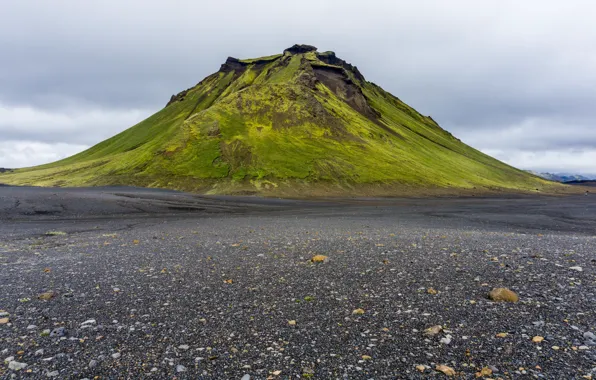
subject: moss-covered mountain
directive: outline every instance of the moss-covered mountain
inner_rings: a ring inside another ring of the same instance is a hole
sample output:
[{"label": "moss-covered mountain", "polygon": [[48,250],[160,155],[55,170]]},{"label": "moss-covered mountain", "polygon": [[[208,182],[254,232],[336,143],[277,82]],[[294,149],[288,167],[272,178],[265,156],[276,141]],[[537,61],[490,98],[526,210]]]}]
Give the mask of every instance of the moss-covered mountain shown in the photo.
[{"label": "moss-covered mountain", "polygon": [[285,195],[334,194],[401,194],[406,189],[504,189],[530,191],[555,186],[549,182],[500,162],[466,145],[443,129],[430,117],[424,116],[375,84],[367,81],[357,68],[340,59],[332,52],[317,52],[317,48],[306,45],[296,45],[277,55],[245,60],[228,58],[218,71],[191,88],[173,96],[164,108],[135,126],[76,155],[50,164],[17,170],[0,175],[0,183],[51,186],[128,185],[171,188],[212,193],[254,192]]}]

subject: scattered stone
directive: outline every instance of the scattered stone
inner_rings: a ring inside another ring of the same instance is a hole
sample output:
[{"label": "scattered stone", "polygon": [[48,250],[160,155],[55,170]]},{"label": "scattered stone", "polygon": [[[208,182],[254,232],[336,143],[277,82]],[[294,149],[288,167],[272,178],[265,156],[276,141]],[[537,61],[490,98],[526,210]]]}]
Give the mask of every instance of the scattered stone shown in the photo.
[{"label": "scattered stone", "polygon": [[579,266],[575,266],[571,267],[568,269],[580,272],[584,271],[583,270],[583,268]]},{"label": "scattered stone", "polygon": [[249,374],[245,374],[241,379],[242,380],[250,380],[251,378]]},{"label": "scattered stone", "polygon": [[432,326],[424,330],[424,335],[429,336],[434,336],[442,332],[443,331],[443,327],[440,325],[434,325],[436,326]]},{"label": "scattered stone", "polygon": [[89,368],[93,368],[97,366],[98,363],[97,360],[93,360],[95,359],[91,360],[90,361],[88,365]]},{"label": "scattered stone", "polygon": [[558,346],[552,346],[551,348],[556,351],[560,349],[560,347]]},{"label": "scattered stone", "polygon": [[415,368],[420,372],[425,372],[426,368],[424,365],[417,365]]},{"label": "scattered stone", "polygon": [[592,340],[596,340],[596,335],[594,333],[590,332],[585,332],[583,335],[584,339]]},{"label": "scattered stone", "polygon": [[7,312],[3,310],[1,310],[0,313],[0,317],[7,317],[11,315]]},{"label": "scattered stone", "polygon": [[81,326],[91,325],[95,325],[97,323],[95,319],[91,319],[87,320],[81,323]]},{"label": "scattered stone", "polygon": [[177,365],[176,367],[176,371],[179,373],[188,371],[187,370],[187,368],[185,366],[181,365]]},{"label": "scattered stone", "polygon": [[544,339],[544,337],[540,336],[535,336],[532,338],[532,342],[537,343],[539,343],[543,341]]},{"label": "scattered stone", "polygon": [[290,326],[294,326],[296,325],[296,321],[294,320],[289,320],[288,323]]},{"label": "scattered stone", "polygon": [[10,319],[9,321],[9,318],[0,318],[0,325],[9,323]]},{"label": "scattered stone", "polygon": [[48,292],[41,293],[37,298],[41,300],[49,300],[55,297],[56,296],[56,292],[52,291],[48,291]]},{"label": "scattered stone", "polygon": [[438,294],[438,291],[431,287],[432,288],[428,288],[427,291],[428,294],[434,295]]},{"label": "scattered stone", "polygon": [[456,373],[454,369],[445,365],[437,365],[436,368],[437,371],[441,372],[446,375],[450,377],[453,376],[455,376]]},{"label": "scattered stone", "polygon": [[66,335],[66,331],[64,327],[59,327],[54,329],[53,329],[49,335],[51,336],[49,337],[62,337]]},{"label": "scattered stone", "polygon": [[180,349],[183,350],[187,351],[185,350],[188,350],[190,348],[189,345],[184,344],[177,347]]},{"label": "scattered stone", "polygon": [[497,302],[510,302],[515,303],[519,301],[518,295],[514,292],[506,288],[495,288],[490,291],[488,296],[492,301]]},{"label": "scattered stone", "polygon": [[450,334],[447,334],[446,336],[440,339],[440,343],[447,345],[449,345],[451,343],[452,337]]},{"label": "scattered stone", "polygon": [[28,366],[26,363],[23,363],[12,360],[13,361],[10,361],[8,365],[9,369],[16,371],[18,371],[24,369]]},{"label": "scattered stone", "polygon": [[37,356],[42,356],[44,353],[44,349],[39,349],[35,351],[34,355]]},{"label": "scattered stone", "polygon": [[371,360],[372,358],[371,356],[367,355],[362,355],[362,359],[365,360]]},{"label": "scattered stone", "polygon": [[363,315],[365,313],[364,309],[360,308],[353,310],[352,314],[355,315]]},{"label": "scattered stone", "polygon": [[271,373],[275,376],[279,376],[282,372],[281,370],[276,370]]},{"label": "scattered stone", "polygon": [[47,371],[46,376],[52,378],[52,377],[56,377],[59,376],[59,371],[55,370],[56,371],[48,372]]},{"label": "scattered stone", "polygon": [[496,334],[496,337],[500,338],[504,338],[508,336],[508,333],[503,332],[501,333]]},{"label": "scattered stone", "polygon": [[119,359],[121,357],[121,353],[115,353],[111,355],[113,359]]},{"label": "scattered stone", "polygon": [[315,255],[309,260],[313,263],[322,263],[327,261],[328,259],[328,257],[324,255]]},{"label": "scattered stone", "polygon": [[37,326],[35,325],[29,325],[28,327],[27,325],[27,330],[33,330],[37,329]]},{"label": "scattered stone", "polygon": [[476,377],[484,377],[491,376],[493,372],[493,371],[491,368],[487,367],[483,367],[480,371],[475,374]]}]

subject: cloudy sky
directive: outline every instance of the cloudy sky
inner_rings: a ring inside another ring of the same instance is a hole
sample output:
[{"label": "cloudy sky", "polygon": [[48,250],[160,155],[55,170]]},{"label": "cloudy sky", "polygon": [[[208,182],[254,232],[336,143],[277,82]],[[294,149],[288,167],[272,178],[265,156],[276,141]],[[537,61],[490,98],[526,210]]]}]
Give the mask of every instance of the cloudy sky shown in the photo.
[{"label": "cloudy sky", "polygon": [[596,173],[596,29],[593,24],[596,5],[591,1],[424,0],[420,1],[341,0],[163,1],[146,0],[50,1],[11,0],[3,2],[0,20],[0,167],[21,167],[49,162],[76,153],[138,122],[164,106],[170,95],[193,85],[217,69],[227,56],[245,58],[278,53],[297,42],[336,52],[338,56],[358,66],[368,80],[373,81],[422,112],[435,118],[442,126],[472,146],[520,168],[557,172]]}]

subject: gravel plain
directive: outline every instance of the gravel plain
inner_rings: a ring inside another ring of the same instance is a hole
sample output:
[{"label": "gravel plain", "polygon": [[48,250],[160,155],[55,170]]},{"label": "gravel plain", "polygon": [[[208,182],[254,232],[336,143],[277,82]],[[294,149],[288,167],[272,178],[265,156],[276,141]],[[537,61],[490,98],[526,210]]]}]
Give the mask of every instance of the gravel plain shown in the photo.
[{"label": "gravel plain", "polygon": [[[184,379],[362,379],[493,378],[596,379],[596,196],[409,199],[346,199],[298,201],[244,197],[207,197],[168,191],[127,188],[65,189],[0,187],[0,379],[123,379],[127,378]],[[486,297],[491,289],[501,287],[509,288],[520,296],[517,303],[493,302]],[[320,264],[311,262],[315,255],[327,256]]]}]

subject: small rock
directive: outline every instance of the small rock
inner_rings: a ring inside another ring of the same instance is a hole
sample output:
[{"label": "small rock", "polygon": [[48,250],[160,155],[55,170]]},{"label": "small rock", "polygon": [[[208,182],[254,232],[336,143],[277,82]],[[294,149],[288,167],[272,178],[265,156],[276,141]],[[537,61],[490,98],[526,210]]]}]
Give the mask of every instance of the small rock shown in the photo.
[{"label": "small rock", "polygon": [[490,291],[488,296],[492,301],[497,302],[510,302],[515,303],[519,301],[518,295],[514,292],[506,288],[495,288]]},{"label": "small rock", "polygon": [[9,318],[0,318],[0,325],[9,323],[10,319],[9,321]]},{"label": "small rock", "polygon": [[424,335],[429,336],[434,336],[440,333],[443,329],[441,325],[434,325],[436,326],[432,326],[424,330]]},{"label": "small rock", "polygon": [[489,367],[483,367],[480,371],[475,374],[476,377],[484,377],[491,376],[493,372]]},{"label": "small rock", "polygon": [[119,359],[121,357],[121,353],[115,353],[111,355],[113,359]]},{"label": "small rock", "polygon": [[29,325],[28,327],[27,325],[27,330],[33,330],[37,329],[37,326],[35,325]]},{"label": "small rock", "polygon": [[294,320],[289,320],[288,323],[290,326],[294,326],[296,325],[296,321]]},{"label": "small rock", "polygon": [[425,372],[426,368],[424,365],[417,365],[415,368],[420,372]]},{"label": "small rock", "polygon": [[96,324],[97,323],[95,319],[91,319],[87,320],[81,323],[81,326],[92,325]]},{"label": "small rock", "polygon": [[90,360],[90,361],[88,365],[89,368],[93,368],[96,367],[98,363],[97,360]]},{"label": "small rock", "polygon": [[48,292],[41,293],[37,298],[41,300],[49,300],[55,297],[56,296],[56,292],[52,291],[48,291]]},{"label": "small rock", "polygon": [[8,365],[9,369],[16,371],[18,371],[26,368],[27,366],[27,364],[26,363],[22,363],[12,360],[14,361],[10,361]]},{"label": "small rock", "polygon": [[0,317],[7,317],[11,315],[8,312],[4,311],[0,311]]},{"label": "small rock", "polygon": [[436,368],[437,371],[441,372],[450,377],[455,375],[456,374],[454,369],[445,365],[437,365]]},{"label": "small rock", "polygon": [[52,377],[56,377],[59,376],[59,371],[55,370],[56,371],[48,372],[47,371],[46,376],[52,378]]},{"label": "small rock", "polygon": [[571,267],[568,269],[580,272],[584,271],[583,270],[583,268],[579,266],[575,266]]},{"label": "small rock", "polygon": [[535,336],[532,338],[532,342],[537,343],[539,343],[543,341],[544,339],[544,337],[540,336]]},{"label": "small rock", "polygon": [[190,348],[189,345],[184,344],[177,347],[180,349],[183,350],[187,351],[185,350],[188,350]]},{"label": "small rock", "polygon": [[250,380],[251,378],[249,374],[245,374],[241,379],[242,380]]},{"label": "small rock", "polygon": [[363,315],[365,313],[364,309],[360,308],[353,310],[352,314],[355,315]]},{"label": "small rock", "polygon": [[280,370],[275,370],[277,371],[273,371],[272,373],[274,376],[278,376],[283,372]]},{"label": "small rock", "polygon": [[185,366],[181,365],[177,365],[176,367],[176,371],[179,373],[188,371],[187,370],[187,368]]},{"label": "small rock", "polygon": [[328,257],[324,255],[315,255],[309,260],[313,263],[322,263],[327,261],[328,259]]},{"label": "small rock", "polygon": [[448,334],[446,336],[440,339],[440,343],[447,345],[451,344],[452,336]]},{"label": "small rock", "polygon": [[37,356],[42,356],[44,354],[44,350],[42,349],[38,349],[40,350],[35,351],[34,355]]},{"label": "small rock", "polygon": [[594,333],[590,332],[585,332],[583,335],[584,338],[590,340],[596,340],[596,335]]},{"label": "small rock", "polygon": [[60,327],[52,330],[50,334],[50,337],[61,337],[65,336],[66,332],[65,328],[64,327]]}]

